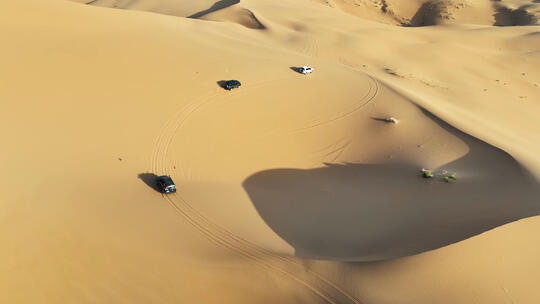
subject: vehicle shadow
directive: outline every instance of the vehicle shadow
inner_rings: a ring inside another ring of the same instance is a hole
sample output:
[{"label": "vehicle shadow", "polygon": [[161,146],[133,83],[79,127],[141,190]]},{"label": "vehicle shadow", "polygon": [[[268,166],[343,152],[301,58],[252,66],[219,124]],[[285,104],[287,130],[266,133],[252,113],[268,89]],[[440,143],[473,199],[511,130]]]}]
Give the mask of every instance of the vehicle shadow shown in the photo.
[{"label": "vehicle shadow", "polygon": [[392,121],[389,121],[389,118],[372,117],[371,117],[372,120],[383,122],[388,123]]},{"label": "vehicle shadow", "polygon": [[142,173],[138,174],[138,178],[142,181],[149,187],[151,188],[157,192],[161,193],[163,192],[161,188],[158,184],[158,177],[156,174],[145,172],[147,173]]},{"label": "vehicle shadow", "polygon": [[227,81],[228,80],[220,80],[216,82],[218,85],[220,87],[224,89],[226,89],[225,85]]},{"label": "vehicle shadow", "polygon": [[289,67],[290,69],[296,72],[301,74],[302,72],[302,68],[300,67],[293,66]]}]

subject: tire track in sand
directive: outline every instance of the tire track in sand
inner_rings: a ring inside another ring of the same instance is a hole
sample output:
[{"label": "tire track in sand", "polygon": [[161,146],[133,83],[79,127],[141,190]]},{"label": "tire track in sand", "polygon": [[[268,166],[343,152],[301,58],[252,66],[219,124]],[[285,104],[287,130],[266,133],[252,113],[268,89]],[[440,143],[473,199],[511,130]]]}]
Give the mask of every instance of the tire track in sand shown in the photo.
[{"label": "tire track in sand", "polygon": [[[277,254],[252,243],[214,223],[198,211],[181,196],[181,184],[177,192],[171,195],[163,195],[163,197],[174,210],[180,215],[197,231],[210,241],[220,246],[233,251],[243,257],[253,261],[263,269],[274,271],[287,277],[302,285],[328,303],[333,304],[361,304],[361,302],[339,287],[317,273],[307,268],[297,260]],[[161,174],[168,174],[167,156],[170,145],[180,129],[193,114],[206,105],[217,99],[217,93],[206,94],[192,103],[183,108],[170,119],[164,126],[156,139],[152,155],[151,165],[153,172]]]},{"label": "tire track in sand", "polygon": [[343,111],[339,112],[324,120],[315,120],[308,122],[306,126],[289,131],[290,133],[294,133],[303,131],[335,122],[341,119],[351,115],[365,107],[369,104],[378,96],[380,89],[378,81],[371,75],[365,74],[370,80],[370,86],[368,92],[352,107]]}]

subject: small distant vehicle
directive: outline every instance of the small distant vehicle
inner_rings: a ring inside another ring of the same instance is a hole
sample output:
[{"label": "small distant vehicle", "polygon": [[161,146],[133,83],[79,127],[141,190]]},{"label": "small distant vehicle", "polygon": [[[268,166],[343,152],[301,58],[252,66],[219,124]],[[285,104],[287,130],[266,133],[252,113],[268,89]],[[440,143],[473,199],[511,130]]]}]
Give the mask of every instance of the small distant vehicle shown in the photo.
[{"label": "small distant vehicle", "polygon": [[231,90],[237,88],[238,88],[242,85],[241,84],[238,80],[229,80],[225,82],[223,86],[226,90]]},{"label": "small distant vehicle", "polygon": [[390,123],[394,123],[394,124],[398,123],[398,120],[396,118],[392,117],[390,117],[382,119],[384,120],[384,122]]},{"label": "small distant vehicle", "polygon": [[163,192],[167,194],[176,192],[176,187],[171,177],[169,176],[161,176],[159,177],[158,178],[158,183]]},{"label": "small distant vehicle", "polygon": [[299,72],[305,75],[308,74],[313,73],[314,69],[312,67],[308,66],[303,66],[299,68]]}]

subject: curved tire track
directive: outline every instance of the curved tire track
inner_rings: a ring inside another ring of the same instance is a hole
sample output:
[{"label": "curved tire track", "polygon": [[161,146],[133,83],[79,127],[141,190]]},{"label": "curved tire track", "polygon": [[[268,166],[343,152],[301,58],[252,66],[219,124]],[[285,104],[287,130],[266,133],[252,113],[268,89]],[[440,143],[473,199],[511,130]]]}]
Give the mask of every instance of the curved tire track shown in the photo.
[{"label": "curved tire track", "polygon": [[[328,303],[333,304],[361,304],[361,302],[345,291],[325,278],[313,271],[308,269],[297,260],[274,253],[250,242],[214,223],[198,211],[181,196],[181,185],[176,194],[163,196],[170,206],[179,214],[196,230],[213,243],[233,251],[243,257],[253,261],[264,269],[275,271],[293,280],[307,288]],[[152,169],[157,174],[168,174],[167,156],[170,145],[180,129],[192,116],[196,112],[213,101],[218,94],[208,94],[183,108],[170,119],[163,127],[155,141],[151,163]],[[181,170],[180,163],[177,169]]]},{"label": "curved tire track", "polygon": [[289,131],[292,133],[304,131],[310,129],[335,122],[336,121],[351,115],[365,107],[369,104],[378,96],[380,89],[378,81],[373,77],[367,74],[364,74],[371,80],[371,84],[367,93],[361,98],[359,102],[355,104],[353,108],[337,113],[323,121],[315,120],[307,123],[307,126]]}]

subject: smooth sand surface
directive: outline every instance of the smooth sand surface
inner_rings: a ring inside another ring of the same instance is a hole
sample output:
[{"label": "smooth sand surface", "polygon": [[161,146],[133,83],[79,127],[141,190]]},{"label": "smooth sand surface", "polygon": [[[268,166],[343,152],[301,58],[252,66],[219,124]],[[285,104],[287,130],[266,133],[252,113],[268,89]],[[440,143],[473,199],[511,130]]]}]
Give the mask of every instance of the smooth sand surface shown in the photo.
[{"label": "smooth sand surface", "polygon": [[[0,214],[2,303],[428,303],[540,303],[540,261],[539,257],[540,198],[540,29],[537,18],[540,4],[534,1],[454,1],[244,0],[240,1],[136,0],[24,0],[0,2],[2,33],[0,90],[3,169]],[[179,192],[165,196],[156,191],[156,175],[171,175]],[[219,85],[232,78],[242,81],[241,88],[228,92]],[[312,65],[316,72],[307,76],[297,73],[297,66]],[[420,169],[431,169],[436,177],[423,180]],[[443,177],[455,172],[458,180],[445,182]],[[383,122],[393,116],[398,124]]]}]

